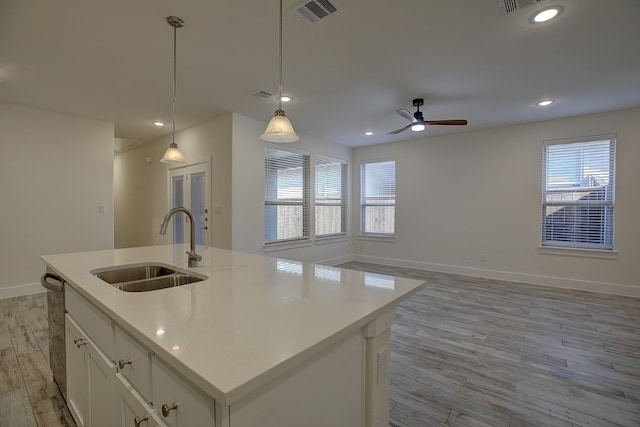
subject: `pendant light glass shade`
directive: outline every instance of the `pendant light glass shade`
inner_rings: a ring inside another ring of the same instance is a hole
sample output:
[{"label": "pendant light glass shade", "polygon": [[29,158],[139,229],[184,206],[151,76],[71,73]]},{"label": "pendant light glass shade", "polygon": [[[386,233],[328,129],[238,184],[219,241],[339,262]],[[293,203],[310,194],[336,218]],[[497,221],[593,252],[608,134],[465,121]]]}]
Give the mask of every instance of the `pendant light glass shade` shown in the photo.
[{"label": "pendant light glass shade", "polygon": [[162,163],[182,163],[186,162],[184,155],[175,143],[171,143],[163,156],[160,161]]},{"label": "pendant light glass shade", "polygon": [[287,117],[285,112],[282,108],[282,44],[282,0],[280,0],[279,5],[279,85],[278,108],[269,122],[264,133],[259,138],[267,142],[284,143],[288,143],[298,141],[299,137],[295,132],[290,121]]},{"label": "pendant light glass shade", "polygon": [[299,137],[295,132],[290,121],[283,110],[278,109],[269,122],[264,133],[259,137],[264,141],[280,143],[286,143],[298,141]]},{"label": "pendant light glass shade", "polygon": [[173,16],[166,17],[166,22],[173,27],[174,31],[173,69],[173,115],[172,138],[172,142],[169,146],[164,155],[160,160],[161,163],[167,163],[171,164],[184,163],[186,162],[184,155],[175,142],[176,102],[176,49],[177,51],[176,34],[177,28],[180,28],[184,26],[184,21],[180,18]]}]

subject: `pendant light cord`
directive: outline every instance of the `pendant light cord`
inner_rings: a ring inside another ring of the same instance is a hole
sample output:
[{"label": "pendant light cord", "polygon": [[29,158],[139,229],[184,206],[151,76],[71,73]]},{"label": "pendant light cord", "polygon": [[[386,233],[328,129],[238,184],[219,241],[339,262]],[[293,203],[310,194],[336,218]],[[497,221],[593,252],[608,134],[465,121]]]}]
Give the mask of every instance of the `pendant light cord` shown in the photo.
[{"label": "pendant light cord", "polygon": [[282,100],[281,102],[282,94],[283,67],[283,26],[282,22],[283,18],[283,11],[282,0],[280,0],[279,5],[279,85],[278,108],[280,110],[282,110]]},{"label": "pendant light cord", "polygon": [[177,26],[174,25],[174,38],[173,61],[173,101],[172,124],[172,144],[175,144],[175,138],[176,116],[176,83],[177,77],[176,72],[176,68],[177,36],[176,37],[177,30]]}]

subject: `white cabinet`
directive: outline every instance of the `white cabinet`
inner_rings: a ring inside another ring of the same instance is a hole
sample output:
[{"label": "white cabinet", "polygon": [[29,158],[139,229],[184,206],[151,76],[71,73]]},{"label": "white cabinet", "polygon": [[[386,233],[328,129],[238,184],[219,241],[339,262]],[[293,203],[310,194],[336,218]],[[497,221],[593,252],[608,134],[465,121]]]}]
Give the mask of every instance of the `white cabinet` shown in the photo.
[{"label": "white cabinet", "polygon": [[65,320],[67,361],[67,393],[69,408],[79,427],[114,427],[111,413],[113,406],[113,380],[116,369],[115,365],[102,353],[90,338],[77,324],[68,313]]},{"label": "white cabinet", "polygon": [[112,414],[115,414],[114,425],[125,427],[168,427],[159,418],[155,410],[146,403],[142,397],[129,383],[122,374],[118,373],[115,380],[115,408]]},{"label": "white cabinet", "polygon": [[215,427],[215,401],[210,397],[203,394],[187,383],[157,358],[154,358],[152,364],[152,373],[154,397],[154,403],[158,410],[169,427],[188,427],[192,426]]},{"label": "white cabinet", "polygon": [[114,353],[116,365],[118,366],[118,371],[126,381],[134,387],[146,403],[152,405],[153,400],[151,382],[151,360],[153,353],[139,343],[125,331],[118,327],[115,327],[115,349]]}]

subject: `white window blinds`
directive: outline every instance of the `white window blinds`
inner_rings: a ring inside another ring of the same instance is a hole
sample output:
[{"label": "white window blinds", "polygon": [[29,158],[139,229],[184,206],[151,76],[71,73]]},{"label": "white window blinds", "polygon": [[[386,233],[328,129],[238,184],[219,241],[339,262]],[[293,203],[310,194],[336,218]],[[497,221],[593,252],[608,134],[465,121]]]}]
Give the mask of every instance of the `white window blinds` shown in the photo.
[{"label": "white window blinds", "polygon": [[264,208],[265,230],[264,235],[265,243],[293,240],[309,239],[309,155],[267,147],[265,153]]},{"label": "white window blinds", "polygon": [[365,162],[361,164],[361,233],[374,235],[391,236],[395,233],[395,160],[387,160],[389,161]]},{"label": "white window blinds", "polygon": [[598,137],[545,142],[543,167],[542,246],[562,247],[584,249],[612,250],[614,243],[615,173],[615,134]]},{"label": "white window blinds", "polygon": [[346,205],[347,183],[347,165],[343,162],[320,157],[316,157],[315,162],[315,235],[318,237],[325,237],[335,235],[342,235],[346,234]]}]

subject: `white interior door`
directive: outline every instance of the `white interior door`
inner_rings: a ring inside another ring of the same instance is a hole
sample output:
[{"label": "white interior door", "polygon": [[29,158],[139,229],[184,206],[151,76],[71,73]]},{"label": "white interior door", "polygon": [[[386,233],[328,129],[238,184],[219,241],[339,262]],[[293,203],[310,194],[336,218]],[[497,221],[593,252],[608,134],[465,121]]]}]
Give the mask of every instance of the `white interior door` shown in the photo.
[{"label": "white interior door", "polygon": [[[177,207],[185,207],[191,211],[194,217],[196,245],[209,246],[209,218],[210,212],[209,189],[210,185],[209,162],[195,164],[176,168],[170,170],[170,208]],[[173,244],[189,243],[190,224],[186,215],[180,212],[174,215],[172,230],[172,240]]]}]

